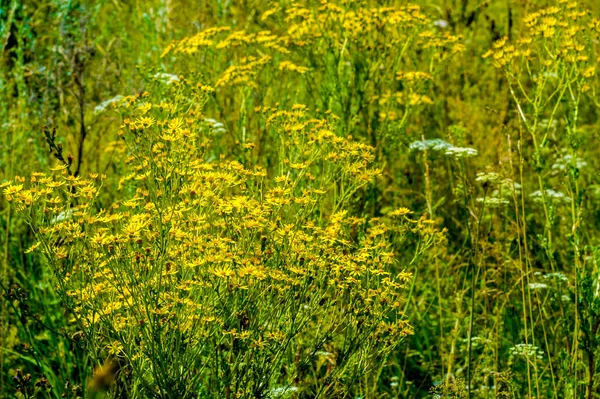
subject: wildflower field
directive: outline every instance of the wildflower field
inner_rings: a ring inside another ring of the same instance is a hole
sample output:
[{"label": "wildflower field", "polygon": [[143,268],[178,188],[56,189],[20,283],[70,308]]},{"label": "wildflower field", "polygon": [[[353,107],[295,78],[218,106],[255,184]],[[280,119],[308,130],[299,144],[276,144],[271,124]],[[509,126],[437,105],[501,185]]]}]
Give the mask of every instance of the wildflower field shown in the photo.
[{"label": "wildflower field", "polygon": [[0,0],[0,398],[352,398],[600,398],[600,3],[596,0],[299,0]]}]

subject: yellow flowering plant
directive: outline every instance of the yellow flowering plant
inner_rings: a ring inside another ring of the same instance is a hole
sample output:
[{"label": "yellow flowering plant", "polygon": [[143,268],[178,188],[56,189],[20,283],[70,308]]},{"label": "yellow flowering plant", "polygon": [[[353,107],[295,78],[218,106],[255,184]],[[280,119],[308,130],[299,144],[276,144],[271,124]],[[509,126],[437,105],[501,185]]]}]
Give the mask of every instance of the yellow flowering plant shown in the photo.
[{"label": "yellow flowering plant", "polygon": [[372,167],[373,148],[334,134],[333,120],[309,118],[306,106],[298,105],[289,110],[265,107],[256,110],[279,140],[271,142],[272,164],[262,165],[247,155],[245,165],[223,152],[216,154],[214,125],[202,113],[210,88],[180,80],[157,99],[150,94],[124,98],[117,107],[125,114],[120,136],[127,146],[126,174],[119,183],[119,196],[109,209],[100,208],[99,194],[104,177],[92,173],[88,179],[72,175],[66,163],[55,166],[50,174],[33,174],[27,183],[6,185],[4,195],[31,225],[39,241],[29,251],[41,251],[55,275],[57,288],[78,331],[77,338],[97,364],[115,364],[115,395],[154,397],[269,397],[278,389],[315,397],[357,395],[367,389],[365,377],[376,378],[391,351],[411,329],[403,313],[403,291],[411,276],[395,267],[394,250],[411,231],[424,236],[421,252],[439,240],[439,233],[408,217],[409,210],[401,207],[383,220],[352,216],[349,205],[359,190],[373,182],[381,172]]},{"label": "yellow flowering plant", "polygon": [[[396,136],[403,133],[413,113],[433,104],[433,76],[438,75],[454,56],[465,51],[461,36],[437,29],[422,7],[416,4],[380,6],[367,0],[311,3],[275,3],[261,13],[253,29],[237,29],[225,26],[210,26],[195,35],[174,41],[163,51],[161,58],[173,62],[183,74],[198,73],[215,87],[214,105],[237,134],[236,141],[245,143],[247,124],[252,121],[252,109],[263,104],[281,102],[289,108],[295,102],[305,103],[318,110],[329,110],[340,117],[338,124],[344,135],[360,137],[376,148],[375,157],[391,162],[392,152],[386,148],[396,148],[399,140]],[[280,93],[295,93],[282,99]],[[250,131],[248,135],[258,134]]]}]

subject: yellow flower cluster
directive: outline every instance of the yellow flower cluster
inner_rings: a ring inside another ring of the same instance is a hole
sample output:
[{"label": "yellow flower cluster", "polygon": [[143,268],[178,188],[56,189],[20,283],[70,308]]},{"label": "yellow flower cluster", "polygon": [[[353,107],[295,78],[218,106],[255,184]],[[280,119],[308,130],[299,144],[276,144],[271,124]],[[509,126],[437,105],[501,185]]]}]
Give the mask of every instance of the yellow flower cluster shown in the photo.
[{"label": "yellow flower cluster", "polygon": [[491,57],[494,66],[499,69],[514,68],[514,62],[530,62],[535,61],[545,67],[549,67],[561,59],[568,63],[586,63],[593,61],[586,52],[587,44],[590,38],[586,28],[591,26],[592,30],[595,22],[589,19],[587,10],[582,10],[577,2],[561,0],[557,6],[551,6],[529,14],[525,17],[523,22],[529,31],[518,39],[515,44],[509,43],[507,37],[496,41],[491,49],[483,55],[484,58]]},{"label": "yellow flower cluster", "polygon": [[239,65],[233,65],[226,69],[219,79],[216,81],[215,86],[218,87],[228,85],[238,85],[245,84],[252,87],[256,87],[256,83],[253,79],[263,66],[269,63],[271,60],[271,56],[265,56],[258,58],[251,56],[241,59]]},{"label": "yellow flower cluster", "polygon": [[215,40],[212,39],[218,34],[230,30],[228,27],[215,27],[206,29],[194,36],[186,38],[178,42],[174,41],[164,50],[161,56],[162,58],[171,52],[177,53],[194,54],[201,48],[211,46],[215,44]]},{"label": "yellow flower cluster", "polygon": [[[33,212],[32,205],[41,205],[41,211],[47,221],[63,211],[64,203],[75,204],[80,201],[91,201],[98,195],[98,189],[94,180],[99,179],[98,174],[90,174],[91,180],[75,177],[67,173],[66,165],[61,165],[52,169],[53,174],[49,176],[44,173],[34,172],[29,179],[29,185],[25,188],[26,178],[16,177],[15,182],[9,181],[0,184],[6,199],[14,203],[19,211]],[[99,176],[102,180],[105,176]]]},{"label": "yellow flower cluster", "polygon": [[[145,370],[144,364],[157,361],[154,341],[162,341],[166,351],[187,351],[197,364],[204,364],[226,345],[237,355],[269,363],[274,353],[287,350],[292,339],[299,355],[309,357],[315,341],[327,344],[331,351],[342,351],[343,336],[349,328],[365,338],[356,344],[357,357],[372,339],[387,347],[412,330],[402,316],[402,292],[411,274],[394,272],[392,243],[401,241],[406,232],[417,231],[427,237],[427,247],[438,233],[423,221],[410,221],[408,208],[400,208],[382,220],[351,217],[346,206],[356,192],[381,174],[371,166],[374,156],[371,146],[335,134],[335,118],[314,119],[305,105],[297,105],[288,110],[265,106],[254,109],[264,118],[266,128],[281,140],[272,167],[244,165],[223,155],[211,161],[213,131],[202,115],[204,89],[190,88],[185,80],[172,86],[175,100],[168,105],[152,102],[148,95],[120,104],[130,113],[120,129],[131,155],[125,160],[130,173],[119,182],[125,196],[107,210],[94,207],[102,178],[92,174],[90,181],[69,175],[65,167],[57,167],[53,175],[34,174],[28,183],[23,179],[4,185],[4,196],[27,214],[40,240],[31,250],[41,249],[54,268],[62,288],[72,302],[74,323],[104,346],[105,354],[127,358],[134,369]],[[239,380],[251,388],[260,382],[253,376],[240,374]],[[166,345],[172,337],[185,337],[183,348],[180,340]]]},{"label": "yellow flower cluster", "polygon": [[285,10],[285,23],[289,26],[287,33],[292,43],[300,46],[304,46],[319,38],[342,41],[349,40],[359,43],[364,46],[383,46],[389,48],[401,42],[407,36],[399,35],[399,31],[409,30],[423,26],[430,22],[418,5],[409,5],[401,7],[379,7],[375,8],[361,7],[361,2],[336,4],[332,2],[323,1],[321,6],[315,9],[296,4]]},{"label": "yellow flower cluster", "polygon": [[[226,69],[215,82],[215,87],[240,85],[245,84],[256,88],[254,78],[264,66],[270,63],[273,59],[272,55],[264,55],[272,51],[276,54],[289,54],[288,45],[288,38],[284,36],[279,36],[267,30],[251,33],[244,30],[232,31],[224,26],[216,28],[209,28],[190,38],[185,38],[180,41],[174,41],[162,52],[162,58],[171,53],[175,55],[180,54],[194,54],[202,50],[231,51],[241,46],[241,53],[245,53],[250,48],[257,48],[257,55],[244,55],[237,62]],[[281,61],[278,68],[305,74],[308,69],[297,65],[289,61]],[[230,32],[227,36],[221,38],[221,32]]]}]

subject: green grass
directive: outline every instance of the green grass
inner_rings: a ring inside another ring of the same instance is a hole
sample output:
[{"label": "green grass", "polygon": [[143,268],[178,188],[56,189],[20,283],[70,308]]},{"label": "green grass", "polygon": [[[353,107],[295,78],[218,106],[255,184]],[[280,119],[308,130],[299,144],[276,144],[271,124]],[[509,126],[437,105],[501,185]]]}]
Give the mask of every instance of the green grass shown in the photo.
[{"label": "green grass", "polygon": [[0,397],[57,397],[524,398],[596,397],[600,316],[598,139],[600,10],[594,1],[401,1],[272,2],[248,1],[1,1],[0,6],[0,214],[2,262]]}]

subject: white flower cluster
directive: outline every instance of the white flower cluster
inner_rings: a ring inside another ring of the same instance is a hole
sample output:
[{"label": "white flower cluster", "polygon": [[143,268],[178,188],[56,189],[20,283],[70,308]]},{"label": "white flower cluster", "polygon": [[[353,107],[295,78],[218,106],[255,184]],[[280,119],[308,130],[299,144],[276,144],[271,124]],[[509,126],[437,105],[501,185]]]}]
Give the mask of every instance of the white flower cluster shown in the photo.
[{"label": "white flower cluster", "polygon": [[445,155],[451,156],[457,159],[475,156],[479,153],[476,149],[465,147],[456,147],[449,143],[441,139],[429,139],[427,140],[415,141],[408,146],[411,151],[423,151],[427,150],[438,151],[444,151]]},{"label": "white flower cluster", "polygon": [[529,283],[528,285],[529,289],[534,290],[540,290],[548,288],[548,285],[543,283]]},{"label": "white flower cluster", "polygon": [[226,131],[226,130],[223,123],[217,121],[217,120],[210,118],[206,118],[204,121],[208,123],[212,128],[214,133],[218,133],[218,134],[227,132]]},{"label": "white flower cluster", "polygon": [[433,22],[433,25],[444,29],[448,27],[449,25],[448,21],[441,19]]},{"label": "white flower cluster", "polygon": [[[572,199],[563,193],[550,189],[546,189],[548,190],[544,190],[545,197],[550,198],[548,199],[559,201],[570,202],[571,200]],[[529,195],[536,201],[541,201],[543,196],[542,195],[542,191],[539,190]]]},{"label": "white flower cluster", "polygon": [[531,344],[518,344],[508,350],[511,356],[535,357],[538,359],[543,359],[544,353],[538,347]]},{"label": "white flower cluster", "polygon": [[286,397],[291,394],[298,391],[297,387],[290,386],[292,387],[280,387],[272,388],[269,392],[269,398],[275,398]]},{"label": "white flower cluster", "polygon": [[568,277],[564,274],[560,272],[554,272],[552,273],[548,273],[542,276],[545,279],[549,279],[563,282],[567,282],[569,281]]},{"label": "white flower cluster", "polygon": [[491,195],[484,198],[477,198],[477,202],[482,203],[491,208],[497,208],[505,206],[511,202],[509,200],[512,196],[513,192],[519,192],[522,186],[518,183],[514,182],[509,178],[504,178],[499,174],[495,172],[478,172],[475,180],[483,184],[489,184],[498,187],[492,191]]},{"label": "white flower cluster", "polygon": [[453,147],[451,144],[441,139],[426,139],[428,140],[415,141],[408,146],[411,151],[423,151],[427,150],[440,151],[446,150]]},{"label": "white flower cluster", "polygon": [[72,218],[73,214],[73,210],[69,209],[68,210],[61,212],[52,219],[51,222],[53,224],[67,220]]},{"label": "white flower cluster", "polygon": [[170,84],[174,82],[179,81],[179,77],[177,75],[166,73],[158,73],[154,75],[154,79],[155,78],[162,81],[167,84]]},{"label": "white flower cluster", "polygon": [[499,174],[495,172],[478,172],[475,180],[478,182],[498,185],[499,187],[508,192],[512,193],[513,190],[518,191],[521,189],[521,185],[509,178],[504,178]]},{"label": "white flower cluster", "polygon": [[122,95],[118,95],[114,97],[105,101],[98,105],[94,108],[94,114],[98,114],[106,110],[107,107],[114,103],[116,103],[122,99],[123,97]]},{"label": "white flower cluster", "polygon": [[500,183],[504,180],[503,179],[501,175],[495,172],[478,172],[475,180],[478,182],[492,184],[496,184]]},{"label": "white flower cluster", "polygon": [[445,153],[445,154],[453,157],[457,159],[471,157],[475,156],[479,153],[476,149],[465,147],[452,147],[448,149],[447,149]]},{"label": "white flower cluster", "polygon": [[568,166],[573,166],[577,169],[581,169],[588,165],[586,161],[578,157],[574,158],[571,154],[564,154],[558,159],[556,161],[552,166],[553,170],[561,171],[565,172],[568,168]]}]

